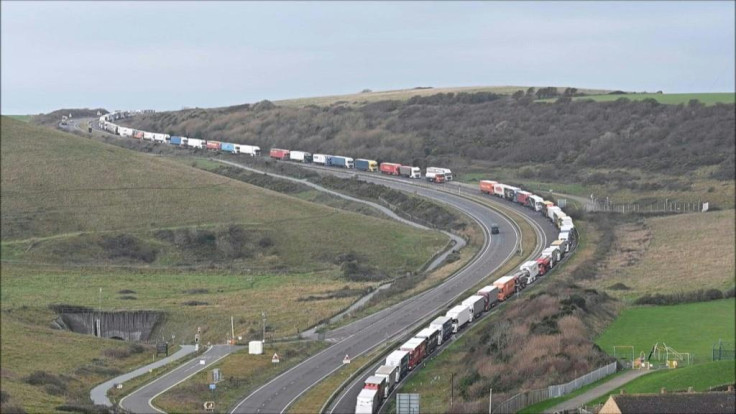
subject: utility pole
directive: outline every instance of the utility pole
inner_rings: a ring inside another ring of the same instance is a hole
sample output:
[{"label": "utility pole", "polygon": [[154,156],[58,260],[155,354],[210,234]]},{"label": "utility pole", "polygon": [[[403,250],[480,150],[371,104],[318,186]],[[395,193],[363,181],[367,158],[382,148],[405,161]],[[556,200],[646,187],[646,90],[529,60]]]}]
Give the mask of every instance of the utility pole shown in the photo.
[{"label": "utility pole", "polygon": [[234,320],[232,315],[231,317],[231,333],[232,335],[231,337],[233,344],[235,339],[234,330]]},{"label": "utility pole", "polygon": [[454,397],[454,378],[455,374],[454,371],[451,375],[451,396],[450,405],[451,409],[453,407]]},{"label": "utility pole", "polygon": [[492,388],[490,388],[489,399],[489,408],[488,413],[491,414],[492,414]]},{"label": "utility pole", "polygon": [[262,311],[262,343],[265,343],[266,321],[266,316],[265,311]]}]

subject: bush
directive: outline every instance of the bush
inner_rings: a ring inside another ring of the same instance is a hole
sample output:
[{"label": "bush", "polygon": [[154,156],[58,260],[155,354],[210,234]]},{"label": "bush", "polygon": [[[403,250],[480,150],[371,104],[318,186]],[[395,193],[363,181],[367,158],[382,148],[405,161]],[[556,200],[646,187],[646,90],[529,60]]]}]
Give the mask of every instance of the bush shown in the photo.
[{"label": "bush", "polygon": [[188,301],[183,303],[184,306],[202,306],[209,305],[209,303],[208,302],[192,300],[193,301]]},{"label": "bush", "polygon": [[630,290],[630,288],[624,284],[622,283],[617,283],[609,287],[610,290]]},{"label": "bush", "polygon": [[118,348],[108,348],[103,351],[103,355],[110,358],[118,359],[122,359],[126,358],[130,356],[130,352],[128,349]]},{"label": "bush", "polygon": [[733,288],[725,294],[719,290],[715,289],[711,289],[705,290],[701,289],[696,291],[673,293],[675,294],[647,294],[635,300],[633,304],[640,305],[670,305],[686,303],[701,302],[723,299],[725,297],[730,297],[729,294],[733,295]]},{"label": "bush", "polygon": [[8,402],[10,398],[9,394],[6,391],[2,390],[0,392],[0,404]]},{"label": "bush", "polygon": [[119,294],[136,294],[136,291],[128,289],[124,289],[117,292]]},{"label": "bush", "polygon": [[129,348],[129,352],[132,354],[139,354],[144,352],[145,351],[145,347],[143,345],[136,343],[132,344],[131,344]]},{"label": "bush", "polygon": [[27,414],[27,413],[22,407],[15,405],[3,405],[2,408],[2,413],[5,414]]},{"label": "bush", "polygon": [[41,385],[52,385],[56,387],[61,389],[66,390],[66,383],[60,378],[53,374],[43,371],[35,371],[25,379],[25,383],[36,386]]}]

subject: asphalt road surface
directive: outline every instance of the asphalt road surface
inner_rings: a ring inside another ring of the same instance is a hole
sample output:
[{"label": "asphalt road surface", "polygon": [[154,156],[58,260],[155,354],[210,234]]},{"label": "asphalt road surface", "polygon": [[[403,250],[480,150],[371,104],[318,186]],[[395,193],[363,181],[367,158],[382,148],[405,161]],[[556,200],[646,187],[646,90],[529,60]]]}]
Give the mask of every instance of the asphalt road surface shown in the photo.
[{"label": "asphalt road surface", "polygon": [[[120,407],[129,412],[140,414],[155,413],[162,413],[165,412],[156,408],[152,405],[152,400],[169,389],[182,382],[199,372],[209,367],[221,359],[233,352],[243,348],[242,346],[222,345],[214,345],[199,356],[140,388],[123,398],[120,402]],[[204,360],[204,364],[200,363]]]}]

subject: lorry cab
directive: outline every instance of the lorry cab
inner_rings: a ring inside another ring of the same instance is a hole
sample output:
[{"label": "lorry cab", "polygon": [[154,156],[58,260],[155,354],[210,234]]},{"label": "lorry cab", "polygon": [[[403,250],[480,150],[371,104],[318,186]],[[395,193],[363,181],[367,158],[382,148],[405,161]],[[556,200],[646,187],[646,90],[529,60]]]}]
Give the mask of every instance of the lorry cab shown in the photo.
[{"label": "lorry cab", "polygon": [[498,234],[500,233],[499,226],[497,223],[492,223],[491,226],[491,234]]}]

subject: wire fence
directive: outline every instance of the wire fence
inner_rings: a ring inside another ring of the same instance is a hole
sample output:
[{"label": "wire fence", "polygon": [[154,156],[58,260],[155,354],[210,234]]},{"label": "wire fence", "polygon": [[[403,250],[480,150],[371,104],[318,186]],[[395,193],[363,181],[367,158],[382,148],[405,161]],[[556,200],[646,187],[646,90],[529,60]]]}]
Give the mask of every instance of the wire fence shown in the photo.
[{"label": "wire fence", "polygon": [[607,198],[598,199],[594,198],[586,202],[584,206],[585,211],[594,211],[618,213],[683,213],[704,212],[709,209],[709,203],[701,201],[695,202],[680,201],[667,199],[661,200],[653,200],[637,203],[617,203]]},{"label": "wire fence", "polygon": [[570,393],[582,387],[616,372],[617,368],[617,362],[613,362],[605,366],[592,371],[565,384],[552,385],[546,388],[527,391],[517,394],[494,407],[492,411],[495,414],[513,414],[527,407],[551,398],[559,397]]},{"label": "wire fence", "polygon": [[719,360],[732,360],[736,359],[736,347],[733,343],[723,342],[720,338],[718,343],[714,344],[712,351],[712,358],[714,361]]}]

